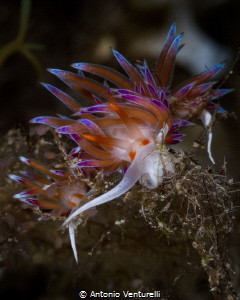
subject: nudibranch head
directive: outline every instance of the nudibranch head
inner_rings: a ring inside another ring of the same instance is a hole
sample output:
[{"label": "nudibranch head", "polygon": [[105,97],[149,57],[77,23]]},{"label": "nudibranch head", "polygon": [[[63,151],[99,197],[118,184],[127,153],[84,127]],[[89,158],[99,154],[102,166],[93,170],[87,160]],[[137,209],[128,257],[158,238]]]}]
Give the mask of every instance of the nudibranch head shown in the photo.
[{"label": "nudibranch head", "polygon": [[172,160],[171,156],[167,150],[167,149],[161,151],[160,152],[156,150],[156,151],[148,154],[143,160],[141,168],[141,176],[139,180],[141,184],[149,189],[153,189],[157,188],[163,181],[165,177],[166,178],[174,173],[175,168],[174,167],[174,163]]}]

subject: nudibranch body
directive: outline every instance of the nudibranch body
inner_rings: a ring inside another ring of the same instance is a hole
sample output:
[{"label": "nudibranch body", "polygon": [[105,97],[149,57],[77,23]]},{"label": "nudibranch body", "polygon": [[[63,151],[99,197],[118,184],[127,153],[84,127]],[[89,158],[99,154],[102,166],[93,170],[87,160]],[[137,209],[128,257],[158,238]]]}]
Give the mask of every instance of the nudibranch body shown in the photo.
[{"label": "nudibranch body", "polygon": [[[30,121],[31,123],[48,125],[58,133],[63,134],[75,141],[77,145],[68,155],[76,161],[70,168],[79,169],[82,173],[89,169],[93,172],[100,169],[105,173],[121,170],[123,174],[123,178],[117,186],[83,205],[78,202],[63,225],[70,224],[70,234],[73,248],[76,258],[76,250],[74,240],[74,218],[92,207],[108,202],[120,196],[126,192],[138,181],[144,186],[150,189],[155,189],[168,177],[174,173],[174,162],[166,146],[180,142],[183,135],[178,133],[179,127],[193,125],[192,121],[198,119],[202,120],[203,125],[207,127],[211,124],[211,115],[208,110],[215,109],[216,105],[211,101],[229,92],[231,90],[214,90],[213,86],[216,82],[208,82],[223,68],[224,62],[188,80],[176,88],[171,89],[171,84],[177,52],[181,49],[180,44],[183,34],[176,35],[176,27],[175,22],[171,27],[165,44],[153,72],[151,72],[146,62],[135,67],[120,54],[116,50],[112,50],[114,55],[128,76],[126,76],[108,67],[85,63],[78,63],[71,65],[78,70],[78,74],[55,69],[48,70],[55,75],[69,86],[86,97],[93,104],[88,107],[83,107],[66,93],[48,84],[43,84],[49,91],[73,111],[73,117],[79,118],[53,117],[37,117]],[[83,72],[94,74],[104,79],[104,84],[85,76]],[[211,131],[208,127],[209,132],[208,153],[213,162],[210,150],[211,138]],[[74,190],[80,188],[76,185],[69,185]],[[223,112],[222,108],[218,108],[219,113]],[[72,198],[76,199],[76,194],[73,193]]]}]

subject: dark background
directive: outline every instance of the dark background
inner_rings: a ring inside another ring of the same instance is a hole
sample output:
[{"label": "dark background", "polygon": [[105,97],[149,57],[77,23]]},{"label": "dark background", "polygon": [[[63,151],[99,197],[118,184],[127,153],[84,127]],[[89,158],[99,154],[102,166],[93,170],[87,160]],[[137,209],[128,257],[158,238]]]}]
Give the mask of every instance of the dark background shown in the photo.
[{"label": "dark background", "polygon": [[[26,38],[26,43],[36,43],[42,46],[43,50],[31,50],[39,61],[41,68],[41,76],[37,72],[33,65],[20,53],[14,53],[5,60],[0,70],[0,99],[1,103],[0,118],[0,133],[4,134],[12,127],[28,128],[28,122],[31,118],[42,115],[53,115],[57,113],[69,113],[64,106],[40,85],[39,81],[47,82],[67,91],[69,90],[56,78],[45,70],[49,68],[57,68],[65,70],[71,70],[70,63],[85,62],[103,64],[121,70],[111,52],[110,47],[115,48],[133,63],[146,59],[151,67],[155,63],[165,40],[168,30],[174,19],[176,20],[178,33],[185,31],[183,42],[185,46],[179,53],[173,82],[173,86],[185,79],[219,63],[228,58],[229,63],[220,77],[224,78],[237,55],[240,35],[239,6],[238,1],[223,0],[213,1],[173,1],[153,0],[145,1],[123,0],[55,1],[34,0],[32,4],[29,26]],[[223,157],[228,161],[229,175],[240,178],[238,159],[239,137],[239,121],[232,118],[214,127],[213,153],[219,168],[223,162]],[[14,39],[18,32],[21,1],[8,1],[0,0],[0,46],[2,47]],[[233,68],[233,73],[221,88],[234,88],[236,91],[224,97],[220,102],[221,106],[229,112],[234,112],[238,117],[240,112],[239,91],[239,75],[240,65],[238,61]],[[193,140],[199,133],[200,127],[192,139],[186,138],[186,148],[190,146]],[[81,102],[80,96],[73,95]]]}]

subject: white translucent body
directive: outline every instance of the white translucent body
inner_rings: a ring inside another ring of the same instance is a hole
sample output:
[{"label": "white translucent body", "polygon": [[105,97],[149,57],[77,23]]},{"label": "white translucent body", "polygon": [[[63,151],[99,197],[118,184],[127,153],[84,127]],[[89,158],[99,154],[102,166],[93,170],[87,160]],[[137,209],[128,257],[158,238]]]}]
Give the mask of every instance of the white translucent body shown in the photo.
[{"label": "white translucent body", "polygon": [[174,172],[174,165],[171,160],[170,156],[166,153],[167,154],[158,153],[160,152],[156,151],[147,156],[143,161],[141,170],[141,174],[142,174],[139,181],[141,184],[149,189],[154,189],[158,187],[163,181],[164,177],[173,172]]},{"label": "white translucent body", "polygon": [[[118,128],[115,132],[114,136],[118,138],[123,138],[129,142],[129,151],[121,149],[115,147],[112,153],[114,156],[118,155],[124,160],[128,160],[131,149],[136,149],[136,155],[130,165],[119,184],[104,194],[97,197],[79,208],[74,209],[67,220],[63,223],[62,228],[69,223],[69,228],[70,238],[74,254],[77,262],[77,255],[74,232],[74,218],[89,209],[110,201],[122,195],[131,189],[138,180],[144,186],[150,189],[155,189],[163,182],[164,178],[174,171],[174,165],[167,150],[163,145],[164,139],[168,131],[168,127],[166,124],[157,137],[157,142],[162,145],[163,151],[157,149],[155,142],[151,139],[147,138],[152,136],[152,133],[148,127],[142,128],[141,129],[144,134],[136,134],[135,138],[127,136],[126,130],[122,128]],[[150,143],[145,145],[141,145],[141,140],[146,137]]]}]

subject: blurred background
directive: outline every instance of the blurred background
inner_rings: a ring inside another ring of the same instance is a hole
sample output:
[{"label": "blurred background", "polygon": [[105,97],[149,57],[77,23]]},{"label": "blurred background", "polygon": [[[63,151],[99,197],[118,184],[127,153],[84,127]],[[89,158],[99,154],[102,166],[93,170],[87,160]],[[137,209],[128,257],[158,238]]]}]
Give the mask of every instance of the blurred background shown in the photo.
[{"label": "blurred background", "polygon": [[[78,62],[86,62],[106,65],[122,71],[111,52],[110,47],[115,48],[133,64],[146,59],[149,65],[153,67],[159,55],[172,22],[176,20],[178,34],[184,30],[183,42],[185,45],[178,55],[173,86],[227,59],[229,63],[221,76],[223,80],[229,73],[229,76],[221,88],[234,88],[233,92],[220,99],[220,105],[233,116],[214,125],[212,153],[216,161],[216,168],[220,168],[226,159],[228,174],[236,180],[240,180],[240,161],[239,157],[240,137],[240,60],[231,68],[237,57],[240,45],[240,2],[235,0],[86,0],[32,0],[28,22],[24,25],[26,29],[22,41],[21,51],[12,51],[12,47],[6,48],[16,37],[21,27],[21,10],[28,1],[12,0],[0,0],[0,51],[4,49],[0,54],[0,135],[5,135],[11,128],[21,128],[23,132],[28,132],[28,121],[33,117],[58,113],[69,115],[69,111],[53,96],[41,86],[39,82],[47,82],[67,92],[68,88],[45,69],[50,68],[57,68],[65,70],[73,70],[69,65]],[[71,291],[68,297],[68,289],[79,289],[79,271],[73,261],[63,271],[62,262],[55,268],[53,262],[50,262],[51,272],[40,258],[37,264],[26,263],[24,257],[19,260],[20,267],[14,272],[16,266],[0,270],[0,295],[7,295],[13,285],[17,296],[31,295],[31,299],[50,299],[47,290],[54,288],[52,284],[59,286],[66,275],[65,289],[58,289],[65,295],[51,295],[51,299],[75,299]],[[186,290],[179,299],[198,299],[212,299],[210,294],[206,292],[197,298],[198,293],[189,295]],[[185,148],[187,150],[203,129],[198,125],[191,136],[186,137]],[[210,163],[204,149],[196,157],[204,166]],[[26,285],[25,281],[18,284],[19,276],[25,267],[25,278],[29,282],[24,293],[20,287]],[[207,281],[197,285],[201,291],[207,289]],[[94,287],[95,277],[91,274],[88,287]],[[138,266],[133,267],[134,278],[138,279]],[[78,102],[84,100],[78,95],[72,94]],[[35,288],[40,291],[35,296],[31,294]],[[71,268],[75,268],[75,273],[71,275]],[[78,278],[73,284],[72,277]],[[89,260],[84,267],[88,269]],[[103,270],[99,277],[105,276]],[[51,238],[48,246],[51,248]],[[122,276],[126,275],[124,270]]]},{"label": "blurred background", "polygon": [[[122,71],[111,52],[110,47],[115,48],[132,63],[142,62],[145,58],[151,67],[155,64],[165,40],[168,31],[174,19],[176,20],[178,33],[185,31],[183,41],[185,45],[178,55],[173,86],[194,75],[227,59],[229,63],[221,75],[222,80],[226,75],[238,54],[240,25],[239,14],[240,2],[231,0],[200,0],[196,1],[184,0],[107,0],[55,1],[33,0],[31,4],[31,9],[23,44],[27,44],[30,53],[33,57],[29,58],[18,51],[5,56],[4,60],[0,58],[0,91],[1,95],[0,126],[1,135],[7,132],[10,128],[17,127],[28,128],[28,122],[31,118],[42,115],[53,115],[57,113],[69,113],[64,106],[40,85],[40,81],[46,82],[68,91],[67,87],[45,69],[50,68],[57,68],[65,70],[74,70],[70,67],[70,63],[85,62],[103,64]],[[224,156],[228,163],[228,167],[231,177],[240,178],[238,154],[239,143],[239,120],[231,118],[214,127],[213,152],[218,168],[222,165]],[[21,0],[9,1],[0,0],[0,47],[6,47],[18,34],[20,20]],[[232,88],[236,90],[220,100],[221,106],[229,112],[239,116],[240,109],[239,92],[239,76],[240,64],[238,61],[232,69],[232,73],[221,88]],[[193,139],[198,136],[202,128],[195,128],[196,136],[186,139],[186,149],[190,146]],[[209,162],[204,150],[200,155],[201,159]],[[79,95],[73,95],[78,101],[83,101]]]}]

